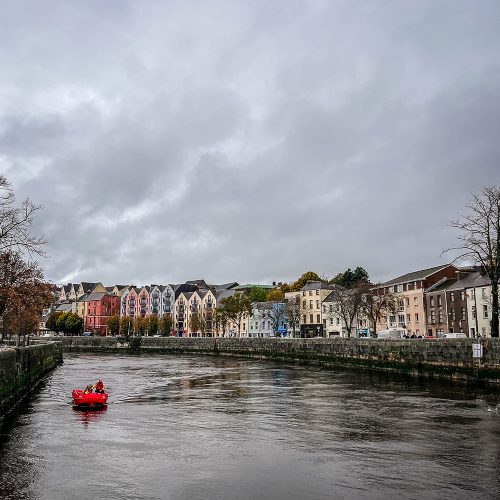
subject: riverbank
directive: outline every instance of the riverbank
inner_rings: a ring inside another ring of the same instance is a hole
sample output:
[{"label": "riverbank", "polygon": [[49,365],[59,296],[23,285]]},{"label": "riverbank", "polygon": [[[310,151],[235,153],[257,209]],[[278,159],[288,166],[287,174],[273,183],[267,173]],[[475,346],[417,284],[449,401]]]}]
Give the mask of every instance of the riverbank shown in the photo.
[{"label": "riverbank", "polygon": [[0,350],[0,415],[19,402],[20,399],[31,391],[43,378],[43,377],[63,361],[62,342],[47,342],[23,347],[10,347]]},{"label": "riverbank", "polygon": [[473,344],[479,342],[472,339],[427,340],[419,339],[388,340],[343,338],[287,339],[265,338],[180,338],[170,337],[156,338],[150,337],[134,338],[128,343],[115,337],[55,337],[62,341],[64,352],[146,352],[188,354],[202,354],[280,360],[320,366],[356,368],[397,372],[423,377],[444,378],[467,381],[481,381],[489,383],[500,384],[500,339],[482,339],[482,358],[473,360]]}]

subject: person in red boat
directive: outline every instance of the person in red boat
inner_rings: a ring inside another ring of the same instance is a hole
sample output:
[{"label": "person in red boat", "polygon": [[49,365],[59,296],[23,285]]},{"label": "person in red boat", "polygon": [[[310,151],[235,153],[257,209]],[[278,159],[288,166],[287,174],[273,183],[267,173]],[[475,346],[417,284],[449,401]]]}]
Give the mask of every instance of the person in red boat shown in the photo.
[{"label": "person in red boat", "polygon": [[93,386],[89,384],[89,386],[88,384],[84,390],[84,394],[87,394],[93,392]]},{"label": "person in red boat", "polygon": [[103,381],[100,379],[99,379],[94,386],[95,392],[98,393],[104,393],[105,386],[104,385]]}]

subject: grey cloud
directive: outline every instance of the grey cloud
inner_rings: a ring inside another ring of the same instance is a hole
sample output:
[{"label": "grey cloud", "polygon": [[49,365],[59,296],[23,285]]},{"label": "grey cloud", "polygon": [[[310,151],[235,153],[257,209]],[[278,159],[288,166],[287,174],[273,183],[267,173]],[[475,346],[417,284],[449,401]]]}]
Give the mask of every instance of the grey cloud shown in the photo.
[{"label": "grey cloud", "polygon": [[342,2],[168,2],[99,2],[35,5],[18,2],[0,5],[0,60],[3,76],[0,86],[0,163],[21,197],[28,195],[46,206],[36,225],[48,235],[51,258],[43,263],[48,277],[57,282],[64,278],[112,282],[173,282],[202,277],[212,282],[289,280],[309,269],[331,276],[349,266],[364,265],[376,280],[444,261],[440,251],[454,242],[446,222],[462,212],[471,192],[498,180],[500,106],[499,6],[494,2],[455,2],[359,3]]}]

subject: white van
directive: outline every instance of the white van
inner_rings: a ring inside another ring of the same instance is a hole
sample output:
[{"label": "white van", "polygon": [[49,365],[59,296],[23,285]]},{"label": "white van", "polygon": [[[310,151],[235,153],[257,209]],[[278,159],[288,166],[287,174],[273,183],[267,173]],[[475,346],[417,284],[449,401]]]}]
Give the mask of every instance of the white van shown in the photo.
[{"label": "white van", "polygon": [[460,339],[467,338],[467,335],[464,333],[449,333],[445,334],[440,338],[445,339]]},{"label": "white van", "polygon": [[406,334],[406,330],[402,329],[390,329],[388,330],[382,330],[378,332],[377,333],[377,338],[382,339],[399,339],[403,338]]}]

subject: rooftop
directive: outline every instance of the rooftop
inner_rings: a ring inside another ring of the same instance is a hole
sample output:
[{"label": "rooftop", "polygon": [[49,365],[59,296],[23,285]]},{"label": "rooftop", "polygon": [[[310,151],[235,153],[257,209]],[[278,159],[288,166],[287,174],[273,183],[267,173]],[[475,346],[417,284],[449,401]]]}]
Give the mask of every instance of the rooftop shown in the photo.
[{"label": "rooftop", "polygon": [[381,284],[380,283],[379,287],[385,286],[383,287],[415,281],[419,281],[424,279],[449,266],[451,264],[447,264],[438,266],[408,273],[403,275]]}]

